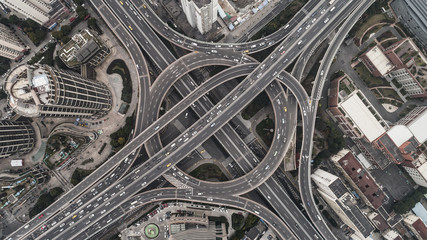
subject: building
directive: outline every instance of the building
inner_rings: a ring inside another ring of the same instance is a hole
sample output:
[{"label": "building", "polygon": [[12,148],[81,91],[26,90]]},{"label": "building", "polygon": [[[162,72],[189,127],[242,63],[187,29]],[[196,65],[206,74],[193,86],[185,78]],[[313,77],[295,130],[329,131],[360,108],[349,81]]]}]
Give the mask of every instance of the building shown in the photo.
[{"label": "building", "polygon": [[16,60],[23,55],[23,54],[26,50],[26,48],[22,41],[19,39],[17,35],[13,32],[6,26],[0,23],[0,56],[1,56],[14,60]]},{"label": "building", "polygon": [[361,58],[363,63],[373,75],[377,77],[381,77],[391,71],[394,67],[393,65],[383,52],[378,46],[375,46],[360,56],[360,60]]},{"label": "building", "polygon": [[408,95],[415,98],[418,97],[427,97],[427,94],[421,85],[415,78],[408,69],[404,68],[402,68],[391,72],[384,76],[388,81],[391,81],[396,80],[404,89]]},{"label": "building", "polygon": [[395,231],[391,229],[389,229],[383,233],[382,236],[383,236],[385,240],[402,240],[402,237]]},{"label": "building", "polygon": [[422,152],[419,146],[427,141],[427,131],[425,124],[427,121],[427,107],[418,107],[409,112],[405,117],[398,121],[396,125],[391,128],[384,134],[373,142],[374,146],[382,151],[389,160],[397,164],[401,164],[403,167],[417,184],[422,186],[427,187],[427,157]]},{"label": "building", "polygon": [[401,23],[403,23],[406,27],[414,36],[424,48],[427,48],[427,2],[423,0],[394,0],[391,4],[392,8],[398,17]]},{"label": "building", "polygon": [[219,6],[218,4],[218,0],[181,0],[181,4],[184,12],[187,18],[187,20],[192,27],[197,27],[200,33],[204,34],[211,30],[213,23],[217,21],[217,14]]},{"label": "building", "polygon": [[11,166],[14,167],[22,167],[24,165],[24,161],[22,159],[20,160],[11,160]]},{"label": "building", "polygon": [[22,17],[31,19],[41,25],[47,27],[56,21],[63,13],[67,13],[68,9],[59,1],[43,0],[0,0],[5,6],[9,8],[22,15]]},{"label": "building", "polygon": [[13,155],[22,155],[27,153],[31,151],[34,146],[35,142],[35,135],[34,130],[30,123],[26,122],[17,122],[5,120],[0,120],[0,159],[7,158]]},{"label": "building", "polygon": [[70,68],[74,68],[79,66],[82,64],[88,63],[92,67],[96,67],[99,63],[103,61],[106,56],[110,53],[110,49],[104,46],[101,42],[96,36],[95,32],[88,29],[84,29],[72,36],[72,39],[62,47],[58,54],[61,60]]},{"label": "building", "polygon": [[318,191],[322,197],[335,212],[345,224],[355,231],[355,234],[364,238],[368,237],[374,229],[374,228],[369,221],[364,215],[356,204],[356,201],[353,196],[348,190],[338,177],[318,168],[312,175],[312,179],[318,187]]},{"label": "building", "polygon": [[427,239],[427,228],[423,221],[418,217],[414,215],[410,215],[404,219],[404,222],[409,228],[415,236],[419,239]]},{"label": "building", "polygon": [[44,65],[20,65],[10,72],[6,79],[4,89],[8,95],[9,105],[15,112],[21,116],[30,117],[82,117],[95,119],[106,115],[112,107],[112,97],[111,93],[105,84],[94,80],[87,79],[76,73],[57,69]]},{"label": "building", "polygon": [[356,158],[349,150],[346,149],[341,151],[336,155],[331,158],[334,163],[340,167],[343,171],[345,176],[349,181],[358,194],[364,201],[366,203],[375,209],[377,209],[382,206],[384,200],[386,202],[386,196],[383,192],[370,174],[359,162]]}]

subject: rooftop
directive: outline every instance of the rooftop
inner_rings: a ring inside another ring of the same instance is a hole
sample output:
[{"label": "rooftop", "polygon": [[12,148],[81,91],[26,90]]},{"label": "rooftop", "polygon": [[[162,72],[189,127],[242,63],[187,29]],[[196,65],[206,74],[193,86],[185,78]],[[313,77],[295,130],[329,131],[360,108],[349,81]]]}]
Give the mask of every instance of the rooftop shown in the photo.
[{"label": "rooftop", "polygon": [[378,208],[382,205],[382,203],[385,197],[384,193],[379,187],[374,180],[369,174],[357,160],[351,152],[348,152],[346,155],[337,161],[343,169],[357,186],[364,195],[376,210]]},{"label": "rooftop", "polygon": [[397,147],[399,147],[404,143],[410,139],[413,135],[409,128],[403,125],[395,125],[397,126],[393,126],[390,130],[388,130],[387,134]]},{"label": "rooftop", "polygon": [[424,112],[408,125],[409,130],[410,130],[416,139],[420,144],[424,143],[427,139],[427,129],[426,125],[427,119],[427,111],[424,111]]},{"label": "rooftop", "polygon": [[374,47],[366,53],[366,55],[375,67],[380,73],[381,75],[385,75],[387,73],[391,70],[392,70],[394,66],[392,64],[389,60],[384,54],[378,46],[376,46]]},{"label": "rooftop", "polygon": [[383,134],[385,130],[368,108],[362,101],[357,94],[353,94],[353,95],[341,103],[341,106],[355,124],[370,142],[371,142]]}]

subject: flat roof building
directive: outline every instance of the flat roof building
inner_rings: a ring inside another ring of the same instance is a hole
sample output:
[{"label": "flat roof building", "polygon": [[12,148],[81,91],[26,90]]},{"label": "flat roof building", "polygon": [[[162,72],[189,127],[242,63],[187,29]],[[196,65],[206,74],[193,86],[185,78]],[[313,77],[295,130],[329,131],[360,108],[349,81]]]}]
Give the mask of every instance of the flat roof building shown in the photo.
[{"label": "flat roof building", "polygon": [[419,239],[427,239],[427,228],[423,221],[418,217],[414,215],[408,215],[404,220],[405,223],[416,237]]},{"label": "flat roof building", "polygon": [[319,169],[312,174],[312,179],[318,187],[318,191],[322,197],[335,212],[345,224],[351,228],[355,231],[357,235],[363,236],[365,238],[369,236],[374,229],[374,228],[367,218],[366,218],[357,205],[356,201],[353,196],[348,190],[338,177],[323,170]]},{"label": "flat roof building", "polygon": [[369,50],[365,53],[360,56],[360,57],[363,61],[364,64],[374,76],[380,77],[390,72],[394,67],[392,63],[390,61],[378,46],[375,46]]},{"label": "flat roof building", "polygon": [[1,120],[0,123],[0,159],[8,158],[15,155],[20,156],[25,154],[31,151],[34,146],[35,142],[35,134],[33,128],[29,122]]},{"label": "flat roof building", "polygon": [[348,98],[340,104],[342,108],[355,125],[366,138],[370,142],[371,142],[380,136],[385,132],[385,129],[376,118],[369,108],[362,101],[357,94],[353,94],[352,96]]},{"label": "flat roof building", "polygon": [[83,117],[95,119],[106,115],[112,107],[112,98],[111,93],[107,86],[103,83],[85,78],[73,72],[56,69],[45,65],[20,65],[10,72],[6,79],[4,88],[8,95],[9,105],[17,114],[27,117]]}]

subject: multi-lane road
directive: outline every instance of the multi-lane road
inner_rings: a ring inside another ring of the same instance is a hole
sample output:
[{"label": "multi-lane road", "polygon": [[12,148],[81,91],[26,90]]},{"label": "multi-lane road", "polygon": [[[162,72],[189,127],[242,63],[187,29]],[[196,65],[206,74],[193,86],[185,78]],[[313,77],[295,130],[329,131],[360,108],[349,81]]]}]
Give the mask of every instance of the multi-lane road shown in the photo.
[{"label": "multi-lane road", "polygon": [[[334,238],[312,202],[309,162],[317,101],[313,101],[302,87],[299,81],[283,70],[310,44],[323,38],[348,16],[353,23],[372,1],[336,1],[332,7],[322,1],[310,1],[289,24],[274,34],[258,41],[240,44],[213,44],[193,40],[180,35],[162,23],[146,5],[124,1],[124,5],[112,0],[91,2],[129,51],[140,79],[140,93],[139,117],[134,138],[125,147],[87,178],[43,212],[43,217],[34,219],[10,235],[10,239],[38,238],[43,239],[87,239],[125,214],[127,206],[137,193],[163,174],[180,175],[173,166],[213,134],[237,153],[233,157],[246,174],[221,185],[177,177],[193,187],[193,191],[163,189],[156,193],[158,197],[145,193],[142,203],[162,200],[162,193],[169,199],[184,199],[225,205],[248,210],[266,220],[283,239],[317,239],[321,237],[313,226],[299,211],[271,176],[280,163],[285,151],[290,134],[294,132],[289,125],[297,117],[285,113],[286,97],[280,83],[292,92],[299,105],[304,128],[301,164],[299,171],[301,195],[310,218],[324,239]],[[263,161],[258,162],[252,154],[246,154],[248,149],[234,133],[227,129],[227,123],[263,90],[268,90],[276,116],[276,131],[272,146]],[[135,150],[144,144],[190,106],[195,110],[199,106],[199,119],[172,142],[164,146],[147,143],[150,159],[125,175],[125,170],[131,165]],[[204,99],[205,94],[217,85],[233,78],[226,74],[203,83],[199,86],[183,71],[178,70],[200,67],[207,65],[222,65],[235,66],[227,74],[245,75],[245,79],[217,104]],[[151,98],[163,99],[169,86],[163,86],[167,79],[184,79],[176,83],[176,88],[181,89],[183,99],[158,119],[147,118],[150,114],[157,118],[158,105],[150,108],[149,102]],[[162,36],[185,49],[198,50],[177,60],[165,47],[160,46],[158,39],[146,21]],[[237,196],[257,187],[279,214],[280,218],[255,203]],[[150,87],[145,60],[136,43],[141,45],[159,68],[164,70],[154,84]],[[261,63],[257,65],[254,60],[241,54],[261,50],[275,44],[279,46]],[[341,43],[342,39],[334,40],[334,47]],[[281,207],[290,212],[280,213]],[[219,193],[224,194],[222,199],[217,198]],[[195,196],[194,192],[203,193]]]}]

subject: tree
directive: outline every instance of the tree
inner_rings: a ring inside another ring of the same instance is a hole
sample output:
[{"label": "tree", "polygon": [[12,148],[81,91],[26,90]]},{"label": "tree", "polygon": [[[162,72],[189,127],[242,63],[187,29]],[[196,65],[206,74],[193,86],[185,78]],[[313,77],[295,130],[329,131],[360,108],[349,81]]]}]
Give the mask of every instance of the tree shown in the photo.
[{"label": "tree", "polygon": [[118,141],[117,139],[118,144],[123,145],[125,144],[126,140],[124,137],[120,137],[119,139],[118,137]]},{"label": "tree", "polygon": [[95,17],[94,19],[93,17],[89,19],[88,22],[88,26],[94,29],[97,27],[97,23]]},{"label": "tree", "polygon": [[70,25],[65,25],[60,27],[62,28],[60,29],[64,36],[69,34],[70,33],[72,29]]},{"label": "tree", "polygon": [[29,32],[28,35],[29,39],[35,44],[37,45],[39,42],[39,41],[36,34],[33,32]]},{"label": "tree", "polygon": [[61,38],[61,42],[64,44],[68,43],[71,39],[69,36],[65,36]]},{"label": "tree", "polygon": [[53,37],[58,40],[62,39],[64,36],[63,32],[61,31],[55,31],[53,32],[52,33],[52,37]]},{"label": "tree", "polygon": [[9,15],[9,22],[12,24],[17,24],[19,22],[19,18],[15,15],[11,15],[10,17]]},{"label": "tree", "polygon": [[76,9],[77,15],[78,13],[78,18],[80,19],[84,19],[87,15],[87,11],[84,7],[80,6],[79,5]]},{"label": "tree", "polygon": [[82,5],[84,2],[84,0],[73,0],[75,4],[80,5]]}]

